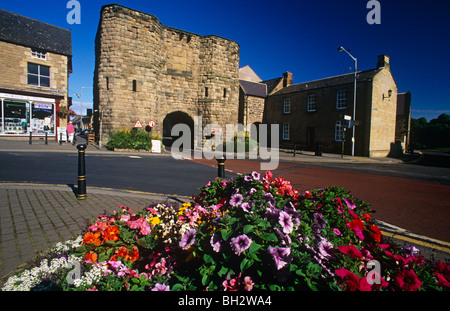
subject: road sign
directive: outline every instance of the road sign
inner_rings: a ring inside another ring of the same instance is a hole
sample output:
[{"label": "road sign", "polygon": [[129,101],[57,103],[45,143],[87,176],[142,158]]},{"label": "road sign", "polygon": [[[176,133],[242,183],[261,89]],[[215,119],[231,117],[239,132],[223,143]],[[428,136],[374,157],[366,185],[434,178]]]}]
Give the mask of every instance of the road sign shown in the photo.
[{"label": "road sign", "polygon": [[156,124],[157,123],[153,120],[151,120],[148,122],[148,126],[151,128],[153,128]]},{"label": "road sign", "polygon": [[142,128],[143,126],[141,122],[139,121],[141,120],[137,120],[134,125],[134,128]]}]

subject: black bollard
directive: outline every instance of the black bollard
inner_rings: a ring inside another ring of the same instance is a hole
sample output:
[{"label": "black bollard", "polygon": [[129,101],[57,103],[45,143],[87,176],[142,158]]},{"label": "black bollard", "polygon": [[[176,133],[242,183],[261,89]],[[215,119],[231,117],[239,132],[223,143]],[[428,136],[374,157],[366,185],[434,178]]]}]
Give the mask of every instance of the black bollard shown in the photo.
[{"label": "black bollard", "polygon": [[223,178],[225,178],[225,165],[226,157],[224,156],[220,157],[222,158],[218,158],[216,159],[218,163],[218,177]]},{"label": "black bollard", "polygon": [[77,199],[81,200],[86,198],[87,197],[86,192],[86,180],[85,159],[85,154],[86,144],[79,144],[78,146],[77,144],[78,154],[78,184]]},{"label": "black bollard", "polygon": [[30,132],[29,135],[29,144],[32,144],[32,132]]}]

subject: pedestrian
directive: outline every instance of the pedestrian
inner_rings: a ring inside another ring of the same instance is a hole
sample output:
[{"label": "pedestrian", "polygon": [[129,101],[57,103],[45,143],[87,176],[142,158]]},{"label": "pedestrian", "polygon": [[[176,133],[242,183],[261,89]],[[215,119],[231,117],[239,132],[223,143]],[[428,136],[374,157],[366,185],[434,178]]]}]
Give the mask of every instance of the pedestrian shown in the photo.
[{"label": "pedestrian", "polygon": [[72,125],[72,121],[69,121],[69,125],[68,123],[67,128],[68,139],[70,143],[74,144],[74,132],[75,134],[73,123]]}]

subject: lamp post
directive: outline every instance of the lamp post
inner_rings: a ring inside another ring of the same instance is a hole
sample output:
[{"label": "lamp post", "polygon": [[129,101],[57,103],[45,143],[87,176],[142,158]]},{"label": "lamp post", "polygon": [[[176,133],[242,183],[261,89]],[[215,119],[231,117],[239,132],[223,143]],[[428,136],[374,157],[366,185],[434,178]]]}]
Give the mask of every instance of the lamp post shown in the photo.
[{"label": "lamp post", "polygon": [[350,52],[343,47],[342,46],[337,49],[340,52],[344,51],[345,52],[353,59],[355,63],[354,80],[354,91],[353,108],[353,112],[352,119],[353,117],[352,136],[352,156],[354,156],[355,144],[355,125],[356,105],[356,94],[357,74],[357,58],[350,54]]}]

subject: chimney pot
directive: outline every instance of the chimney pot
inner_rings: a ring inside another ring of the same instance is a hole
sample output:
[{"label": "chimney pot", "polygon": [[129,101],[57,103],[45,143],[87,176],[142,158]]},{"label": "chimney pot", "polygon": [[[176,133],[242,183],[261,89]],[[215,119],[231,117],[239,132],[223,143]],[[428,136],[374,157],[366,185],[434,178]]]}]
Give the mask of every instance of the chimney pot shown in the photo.
[{"label": "chimney pot", "polygon": [[389,63],[390,57],[385,54],[381,55],[379,55],[378,58],[377,69],[384,67],[384,68],[389,69],[390,69],[390,61]]}]

